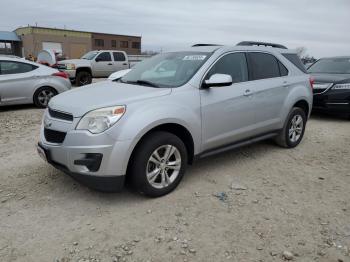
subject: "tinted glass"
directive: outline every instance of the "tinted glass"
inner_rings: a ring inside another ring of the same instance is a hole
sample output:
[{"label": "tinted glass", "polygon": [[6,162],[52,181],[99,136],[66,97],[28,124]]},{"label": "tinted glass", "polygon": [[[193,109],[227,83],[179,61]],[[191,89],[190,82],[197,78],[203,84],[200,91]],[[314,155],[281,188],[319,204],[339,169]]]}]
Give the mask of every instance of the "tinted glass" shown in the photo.
[{"label": "tinted glass", "polygon": [[328,58],[326,59],[321,59],[319,60],[311,66],[308,70],[309,73],[321,73],[342,74],[349,74],[350,72],[350,58]]},{"label": "tinted glass", "polygon": [[279,61],[278,61],[280,72],[280,76],[287,76],[288,74],[288,69]]},{"label": "tinted glass", "polygon": [[296,66],[296,67],[302,71],[302,72],[307,73],[306,69],[304,65],[301,61],[298,55],[296,54],[281,54]]},{"label": "tinted glass", "polygon": [[114,60],[115,61],[125,61],[126,59],[124,54],[120,52],[113,52]]},{"label": "tinted glass", "polygon": [[109,52],[104,52],[100,54],[100,56],[99,54],[97,58],[101,61],[112,61],[111,56]]},{"label": "tinted glass", "polygon": [[202,52],[172,52],[170,53],[163,53],[147,59],[135,65],[132,70],[121,79],[121,82],[133,84],[140,84],[140,81],[147,81],[152,83],[159,87],[177,87],[182,85],[189,81],[210,56],[212,53]]},{"label": "tinted glass", "polygon": [[265,79],[277,77],[280,77],[280,71],[277,59],[272,55],[263,53],[248,53],[250,72],[250,79],[253,80]]},{"label": "tinted glass", "polygon": [[0,61],[0,72],[2,75],[11,74],[16,74],[29,72],[37,68],[36,66],[29,64],[17,62],[9,61]]},{"label": "tinted glass", "polygon": [[246,58],[244,53],[232,53],[234,54],[229,54],[223,57],[211,68],[206,77],[206,79],[209,79],[212,75],[217,74],[226,74],[231,75],[233,82],[234,83],[243,82],[248,80],[248,72]]}]

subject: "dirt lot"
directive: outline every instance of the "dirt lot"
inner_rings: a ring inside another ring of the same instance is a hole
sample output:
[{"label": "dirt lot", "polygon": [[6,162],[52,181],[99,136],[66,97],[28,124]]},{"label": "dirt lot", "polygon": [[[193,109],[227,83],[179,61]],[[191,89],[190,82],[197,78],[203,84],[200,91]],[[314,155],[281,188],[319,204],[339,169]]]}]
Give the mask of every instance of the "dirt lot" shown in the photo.
[{"label": "dirt lot", "polygon": [[291,150],[281,149],[269,141],[199,161],[196,165],[190,167],[178,189],[171,194],[158,199],[147,199],[127,190],[117,194],[104,194],[90,190],[43,162],[37,155],[35,150],[42,111],[31,107],[1,108],[0,118],[0,261],[240,261],[283,261],[283,252],[295,261],[314,261],[333,262],[350,261],[349,251],[350,243],[350,121],[343,119],[324,116],[315,116],[309,121],[304,141],[298,148]]}]

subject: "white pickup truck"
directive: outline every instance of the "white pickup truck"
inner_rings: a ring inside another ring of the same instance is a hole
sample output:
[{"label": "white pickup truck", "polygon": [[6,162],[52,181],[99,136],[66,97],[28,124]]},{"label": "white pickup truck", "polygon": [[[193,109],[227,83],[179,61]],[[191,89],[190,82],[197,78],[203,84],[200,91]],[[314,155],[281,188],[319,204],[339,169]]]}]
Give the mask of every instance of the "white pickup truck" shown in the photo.
[{"label": "white pickup truck", "polygon": [[80,86],[92,83],[92,78],[105,78],[109,77],[113,73],[122,70],[128,69],[132,67],[135,63],[142,61],[147,56],[128,56],[125,51],[107,50],[100,50],[98,51],[91,51],[87,53],[80,59],[75,59],[59,61],[57,64],[58,69],[65,72],[69,74],[70,79],[75,82],[75,85]]}]

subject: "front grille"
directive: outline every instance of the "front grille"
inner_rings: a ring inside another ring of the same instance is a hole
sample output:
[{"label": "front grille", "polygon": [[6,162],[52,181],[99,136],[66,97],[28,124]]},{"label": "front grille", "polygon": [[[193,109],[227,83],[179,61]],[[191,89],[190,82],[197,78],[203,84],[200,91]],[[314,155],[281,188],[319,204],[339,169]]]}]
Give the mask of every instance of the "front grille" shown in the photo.
[{"label": "front grille", "polygon": [[61,112],[59,111],[53,110],[49,108],[49,113],[51,117],[67,121],[71,121],[72,123],[73,119],[73,115],[68,113]]},{"label": "front grille", "polygon": [[61,70],[59,69],[64,70],[66,69],[66,65],[64,64],[57,64],[57,69]]},{"label": "front grille", "polygon": [[47,141],[51,143],[62,143],[64,141],[66,134],[67,133],[63,132],[47,129],[45,127],[44,132],[44,133],[46,141]]}]

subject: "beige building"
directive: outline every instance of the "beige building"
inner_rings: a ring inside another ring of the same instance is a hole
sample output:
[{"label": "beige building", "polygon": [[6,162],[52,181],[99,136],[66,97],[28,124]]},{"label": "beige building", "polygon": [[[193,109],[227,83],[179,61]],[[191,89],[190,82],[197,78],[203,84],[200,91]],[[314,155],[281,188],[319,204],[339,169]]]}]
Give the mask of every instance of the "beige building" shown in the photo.
[{"label": "beige building", "polygon": [[97,33],[53,28],[35,27],[30,26],[26,27],[22,27],[15,30],[16,33],[22,41],[22,56],[26,57],[33,56],[37,56],[38,52],[44,49],[50,49],[62,54],[65,57],[70,59],[75,58],[79,58],[88,51],[95,50],[109,49],[112,50],[122,50],[130,54],[136,55],[141,54],[141,37],[137,36],[132,36],[108,34]]}]

